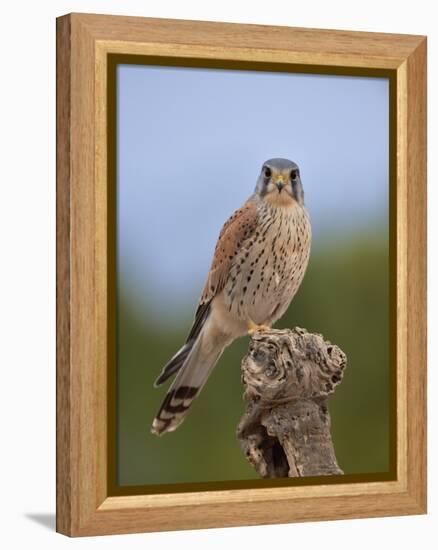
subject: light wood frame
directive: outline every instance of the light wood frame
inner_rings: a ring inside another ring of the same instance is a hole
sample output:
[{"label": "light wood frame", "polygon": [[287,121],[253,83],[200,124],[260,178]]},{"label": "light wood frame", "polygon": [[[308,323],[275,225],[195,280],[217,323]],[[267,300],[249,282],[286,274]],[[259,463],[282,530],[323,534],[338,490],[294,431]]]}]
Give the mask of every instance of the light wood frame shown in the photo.
[{"label": "light wood frame", "polygon": [[[426,38],[421,36],[368,33],[96,15],[70,14],[57,19],[57,531],[72,536],[262,524],[426,513]],[[112,53],[289,64],[311,67],[335,67],[384,69],[392,71],[396,82],[397,153],[396,218],[396,265],[397,449],[396,480],[289,487],[124,496],[109,496],[107,482],[107,234],[107,55]]]}]

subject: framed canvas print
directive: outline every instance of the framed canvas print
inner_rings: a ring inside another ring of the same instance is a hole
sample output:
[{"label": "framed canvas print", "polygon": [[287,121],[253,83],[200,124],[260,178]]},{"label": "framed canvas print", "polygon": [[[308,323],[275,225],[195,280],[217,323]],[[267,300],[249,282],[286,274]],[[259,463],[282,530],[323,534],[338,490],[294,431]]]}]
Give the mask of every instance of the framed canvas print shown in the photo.
[{"label": "framed canvas print", "polygon": [[417,36],[77,14],[57,19],[57,531],[74,536],[426,513],[426,38]]}]

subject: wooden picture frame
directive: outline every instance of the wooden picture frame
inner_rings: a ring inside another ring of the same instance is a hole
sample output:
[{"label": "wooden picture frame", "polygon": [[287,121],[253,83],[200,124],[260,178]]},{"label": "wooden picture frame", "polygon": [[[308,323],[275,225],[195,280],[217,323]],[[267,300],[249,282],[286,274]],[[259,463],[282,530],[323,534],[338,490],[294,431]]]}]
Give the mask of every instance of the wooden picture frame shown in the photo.
[{"label": "wooden picture frame", "polygon": [[[385,34],[98,15],[72,14],[57,18],[57,532],[72,536],[281,523],[304,521],[426,513],[426,38],[421,36]],[[108,343],[114,336],[108,324],[108,311],[113,307],[108,291],[108,274],[112,264],[110,215],[113,207],[108,191],[108,171],[114,151],[108,138],[108,81],[110,56],[143,56],[197,66],[200,60],[212,66],[219,63],[277,68],[308,73],[365,74],[383,74],[391,78],[396,151],[393,156],[395,232],[390,244],[394,258],[395,293],[394,298],[396,376],[395,479],[332,484],[321,480],[320,484],[117,496],[109,490],[108,461],[108,430],[112,425],[108,405],[112,390],[108,381]]]}]

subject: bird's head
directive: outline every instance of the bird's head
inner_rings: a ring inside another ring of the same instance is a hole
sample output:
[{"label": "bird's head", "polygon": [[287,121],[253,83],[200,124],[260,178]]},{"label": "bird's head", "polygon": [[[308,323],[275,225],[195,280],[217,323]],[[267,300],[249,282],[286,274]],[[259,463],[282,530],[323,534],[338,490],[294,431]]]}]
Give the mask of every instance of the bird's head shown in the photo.
[{"label": "bird's head", "polygon": [[263,165],[258,179],[255,192],[263,200],[275,206],[291,206],[294,202],[300,205],[304,205],[304,193],[297,164],[287,159],[279,158],[276,158],[265,161]]}]

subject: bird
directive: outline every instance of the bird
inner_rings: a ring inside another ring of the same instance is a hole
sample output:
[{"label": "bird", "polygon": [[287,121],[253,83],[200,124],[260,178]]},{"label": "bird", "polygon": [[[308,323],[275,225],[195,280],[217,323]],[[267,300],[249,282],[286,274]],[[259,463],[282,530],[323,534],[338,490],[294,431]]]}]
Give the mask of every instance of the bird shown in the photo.
[{"label": "bird", "polygon": [[311,243],[311,227],[309,215],[304,205],[304,194],[299,167],[295,162],[282,158],[273,158],[264,162],[256,182],[255,191],[241,207],[233,213],[223,226],[219,235],[208,275],[197,306],[193,324],[184,344],[163,368],[153,386],[158,387],[174,374],[176,375],[152,423],[151,432],[156,435],[174,431],[183,421],[194,399],[200,392],[225,348],[239,337],[268,329],[286,312],[302,281],[309,262]]}]

